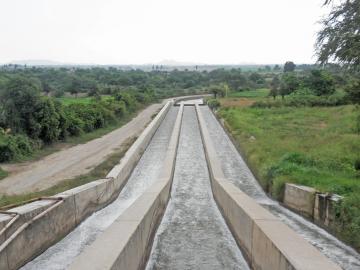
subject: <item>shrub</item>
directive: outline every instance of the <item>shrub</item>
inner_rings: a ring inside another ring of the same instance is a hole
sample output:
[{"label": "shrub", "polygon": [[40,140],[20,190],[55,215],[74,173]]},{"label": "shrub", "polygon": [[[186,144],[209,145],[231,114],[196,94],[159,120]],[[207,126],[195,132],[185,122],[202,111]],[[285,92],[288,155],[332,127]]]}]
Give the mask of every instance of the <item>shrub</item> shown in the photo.
[{"label": "shrub", "polygon": [[309,94],[309,90],[305,89],[302,89],[303,92],[299,92],[297,91],[293,93],[283,100],[267,101],[259,101],[252,104],[252,107],[259,108],[266,108],[286,106],[293,107],[304,107],[309,106],[307,107],[324,106],[339,106],[347,104],[347,100],[342,96],[344,95],[336,94],[329,96],[318,96]]},{"label": "shrub", "polygon": [[77,116],[75,114],[73,111],[67,111],[66,113],[66,117],[68,124],[66,131],[72,136],[79,136],[83,131],[84,126],[84,122]]},{"label": "shrub", "polygon": [[1,136],[0,141],[0,162],[4,162],[22,158],[22,157],[30,155],[33,151],[33,147],[32,143],[29,138],[23,135],[0,135]]},{"label": "shrub", "polygon": [[220,107],[220,102],[216,99],[209,99],[207,102],[208,106],[213,110],[218,109],[216,108]]}]

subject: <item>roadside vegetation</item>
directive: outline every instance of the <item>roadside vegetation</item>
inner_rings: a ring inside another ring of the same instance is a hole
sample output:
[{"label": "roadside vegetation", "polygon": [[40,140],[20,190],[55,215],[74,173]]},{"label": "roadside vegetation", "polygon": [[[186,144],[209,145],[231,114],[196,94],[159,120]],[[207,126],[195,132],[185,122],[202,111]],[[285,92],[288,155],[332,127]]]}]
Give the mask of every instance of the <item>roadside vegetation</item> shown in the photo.
[{"label": "roadside vegetation", "polygon": [[100,164],[92,169],[89,173],[76,177],[72,179],[67,179],[62,181],[58,184],[48,189],[42,191],[29,193],[21,195],[5,195],[0,198],[0,208],[7,207],[11,207],[11,205],[16,204],[39,197],[46,196],[51,196],[62,192],[85,184],[95,180],[104,179],[108,173],[119,161],[125,154],[135,140],[137,138],[129,138],[122,146],[107,157],[105,161]]},{"label": "roadside vegetation", "polygon": [[[284,185],[288,182],[310,186],[326,193],[340,195],[344,197],[336,207],[336,219],[335,234],[358,250],[360,250],[360,106],[360,46],[359,20],[360,16],[359,1],[355,0],[335,2],[331,0],[326,0],[325,5],[332,4],[329,16],[322,21],[323,27],[319,32],[316,47],[319,66],[308,69],[298,70],[293,62],[286,62],[282,72],[273,73],[271,78],[267,75],[266,80],[268,90],[258,88],[246,89],[233,89],[230,93],[223,87],[213,88],[214,99],[209,99],[208,103],[225,121],[226,126],[238,143],[245,158],[263,187],[270,195],[279,200],[283,199]],[[328,64],[335,61],[339,64]],[[220,96],[220,100],[215,99]]]},{"label": "roadside vegetation", "polygon": [[[313,187],[322,192],[340,195],[344,197],[337,210],[337,224],[336,233],[344,240],[356,248],[360,249],[360,116],[360,109],[358,104],[360,89],[352,83],[356,78],[344,73],[342,79],[330,69],[320,71],[316,69],[306,72],[299,72],[293,71],[275,75],[277,81],[275,87],[272,79],[267,89],[261,88],[243,91],[231,91],[225,96],[225,91],[218,89],[218,94],[221,98],[208,100],[208,104],[225,120],[225,124],[239,145],[245,158],[263,187],[270,195],[281,201],[283,197],[285,183],[294,183]],[[287,81],[290,75],[297,82],[295,83]]]}]

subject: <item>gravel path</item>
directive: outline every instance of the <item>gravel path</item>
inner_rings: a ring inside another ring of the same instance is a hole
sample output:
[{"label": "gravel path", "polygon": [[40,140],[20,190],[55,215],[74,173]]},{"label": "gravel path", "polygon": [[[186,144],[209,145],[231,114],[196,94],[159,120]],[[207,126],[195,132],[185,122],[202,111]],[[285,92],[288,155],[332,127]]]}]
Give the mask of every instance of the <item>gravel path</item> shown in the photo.
[{"label": "gravel path", "polygon": [[163,104],[153,104],[142,111],[133,119],[122,127],[111,132],[99,138],[90,141],[84,144],[77,145],[73,147],[56,152],[37,161],[19,164],[16,173],[12,174],[0,181],[0,194],[6,194],[10,195],[19,194],[43,190],[55,185],[65,179],[70,179],[82,174],[88,173],[91,169],[104,161],[108,155],[112,153],[117,149],[129,138],[134,136],[138,136],[141,132],[151,120],[151,116],[161,108]]}]

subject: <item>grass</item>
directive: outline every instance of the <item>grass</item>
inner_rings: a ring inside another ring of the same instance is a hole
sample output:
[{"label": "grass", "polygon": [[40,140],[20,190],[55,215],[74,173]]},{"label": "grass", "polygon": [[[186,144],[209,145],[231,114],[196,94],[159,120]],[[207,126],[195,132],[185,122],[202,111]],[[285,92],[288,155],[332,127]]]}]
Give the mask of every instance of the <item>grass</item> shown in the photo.
[{"label": "grass", "polygon": [[103,179],[112,168],[117,164],[127,151],[135,140],[137,138],[130,138],[118,149],[112,154],[108,156],[106,160],[97,166],[92,169],[88,174],[81,175],[72,179],[65,180],[54,186],[48,189],[39,192],[35,192],[22,195],[16,195],[6,196],[0,197],[0,207],[4,207],[7,205],[18,204],[25,201],[38,197],[45,196],[51,196],[76,187],[99,179]]},{"label": "grass", "polygon": [[268,96],[270,90],[266,88],[261,88],[263,89],[258,89],[245,91],[237,92],[233,92],[228,96],[231,97],[236,97],[241,98],[239,97],[246,98],[263,98]]},{"label": "grass", "polygon": [[6,177],[7,177],[8,173],[1,168],[0,169],[0,180]]},{"label": "grass", "polygon": [[287,107],[266,109],[254,108],[229,108],[221,110],[221,115],[230,127],[234,135],[241,144],[242,148],[250,162],[256,169],[265,187],[269,188],[269,180],[275,185],[277,181],[287,181],[315,187],[322,191],[336,193],[342,195],[354,192],[360,192],[360,181],[354,165],[360,151],[360,141],[354,129],[355,123],[354,106],[340,106],[339,107],[311,108],[306,107],[298,108]]},{"label": "grass", "polygon": [[[60,98],[56,98],[56,100],[60,101],[63,105],[80,104],[90,104],[95,99],[92,97],[58,97]],[[103,99],[107,99],[112,98],[111,96],[102,96]]]},{"label": "grass", "polygon": [[93,98],[91,97],[80,97],[76,98],[72,97],[60,97],[55,99],[59,101],[64,105],[79,104],[88,104],[92,102]]},{"label": "grass", "polygon": [[219,112],[220,116],[225,119],[225,123],[240,147],[249,165],[254,172],[264,189],[277,199],[282,200],[284,188],[284,184],[289,182],[314,187],[320,191],[342,195],[344,199],[337,209],[337,224],[334,230],[336,235],[360,251],[360,172],[355,169],[355,163],[360,157],[360,138],[356,131],[356,114],[353,105],[324,107],[283,107],[259,108],[244,106],[237,106],[222,107]]},{"label": "grass", "polygon": [[236,92],[231,92],[227,98],[222,98],[220,99],[221,107],[225,108],[230,107],[248,107],[255,103],[255,102],[267,99],[270,90],[265,88],[263,89],[259,89],[246,91]]}]

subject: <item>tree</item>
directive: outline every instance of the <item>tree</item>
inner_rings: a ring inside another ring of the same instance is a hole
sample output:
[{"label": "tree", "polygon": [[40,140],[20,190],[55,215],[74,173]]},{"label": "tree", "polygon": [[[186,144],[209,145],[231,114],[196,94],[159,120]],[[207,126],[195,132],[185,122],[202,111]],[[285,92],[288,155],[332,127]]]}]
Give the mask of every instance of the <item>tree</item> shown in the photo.
[{"label": "tree", "polygon": [[323,70],[312,70],[309,77],[306,80],[306,84],[309,88],[309,89],[313,91],[315,95],[320,96],[333,94],[335,91],[335,83],[333,78],[332,75],[327,72]]},{"label": "tree", "polygon": [[52,90],[50,85],[46,82],[42,82],[42,86],[43,92],[47,93],[46,94],[46,95],[50,95],[49,94]]},{"label": "tree", "polygon": [[261,84],[265,83],[265,79],[258,73],[254,72],[250,74],[249,79],[250,80],[257,84]]},{"label": "tree", "polygon": [[210,92],[215,95],[214,96],[215,99],[219,96],[223,97],[225,95],[225,91],[223,87],[224,86],[218,85],[213,85],[210,89]]},{"label": "tree", "polygon": [[270,92],[269,94],[275,99],[278,94],[279,94],[280,80],[278,76],[275,76],[272,80],[271,85]]},{"label": "tree", "polygon": [[81,82],[79,78],[74,76],[74,77],[71,78],[71,81],[68,87],[68,90],[71,94],[76,96],[77,98],[77,95],[80,91],[81,86]]},{"label": "tree", "polygon": [[291,61],[287,61],[284,65],[284,72],[293,72],[295,69],[296,65]]},{"label": "tree", "polygon": [[277,63],[273,68],[274,71],[280,71],[281,69],[279,65]]},{"label": "tree", "polygon": [[36,122],[39,124],[40,128],[39,138],[46,143],[50,143],[56,141],[59,137],[61,131],[60,126],[60,117],[56,110],[53,100],[49,98],[43,98],[40,103],[38,111],[35,114]]},{"label": "tree", "polygon": [[347,97],[351,103],[358,104],[360,104],[360,79],[355,79],[351,81],[350,81],[348,85],[345,88],[346,94],[347,92]]},{"label": "tree", "polygon": [[283,99],[285,95],[288,95],[292,93],[299,87],[300,83],[298,79],[295,75],[294,73],[285,73],[282,77],[282,78],[279,91]]},{"label": "tree", "polygon": [[5,127],[11,129],[15,133],[26,132],[31,138],[37,138],[40,132],[40,125],[37,123],[35,115],[40,106],[41,101],[40,96],[40,88],[38,83],[33,80],[21,76],[17,76],[10,79],[5,85],[0,94],[0,103],[1,113]]},{"label": "tree", "polygon": [[[322,25],[322,29],[317,33],[316,50],[318,60],[322,65],[332,60],[337,61],[354,69],[359,70],[360,64],[360,0],[342,0],[338,5],[334,5],[329,15],[321,21]],[[326,0],[325,5],[331,4],[332,0]]]}]

